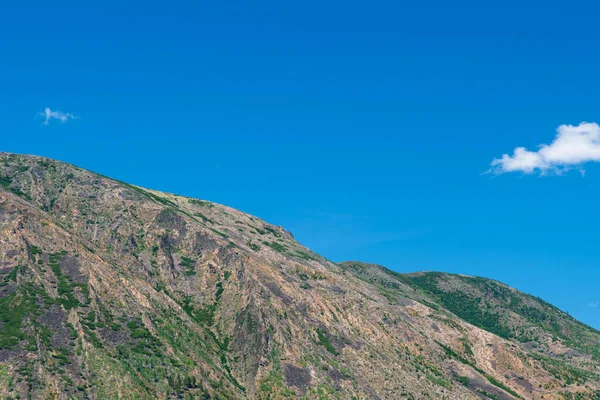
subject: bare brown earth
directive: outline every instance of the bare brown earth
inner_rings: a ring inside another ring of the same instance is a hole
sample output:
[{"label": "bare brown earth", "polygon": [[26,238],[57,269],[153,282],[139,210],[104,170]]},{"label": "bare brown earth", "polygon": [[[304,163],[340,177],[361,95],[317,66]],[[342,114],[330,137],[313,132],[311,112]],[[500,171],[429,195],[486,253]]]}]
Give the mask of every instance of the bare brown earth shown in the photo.
[{"label": "bare brown earth", "polygon": [[356,262],[334,264],[296,242],[288,231],[226,206],[132,186],[64,163],[38,157],[0,153],[0,398],[102,399],[107,398],[140,399],[172,398],[269,399],[293,398],[322,399],[600,399],[599,368],[600,334],[543,301],[487,279],[437,273],[397,274],[380,266]]}]

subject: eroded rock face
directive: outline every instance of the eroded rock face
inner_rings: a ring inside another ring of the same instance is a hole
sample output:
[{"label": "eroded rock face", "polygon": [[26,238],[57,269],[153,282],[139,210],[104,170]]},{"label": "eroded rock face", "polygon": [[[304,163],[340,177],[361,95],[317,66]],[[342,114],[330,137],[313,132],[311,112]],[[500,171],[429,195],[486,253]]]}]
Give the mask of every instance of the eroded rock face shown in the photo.
[{"label": "eroded rock face", "polygon": [[196,232],[195,236],[194,247],[195,252],[200,254],[204,252],[216,250],[219,246],[217,240],[208,234],[203,232]]},{"label": "eroded rock face", "polygon": [[278,399],[285,398],[435,399],[598,398],[599,334],[546,303],[490,280],[437,273],[400,275],[377,265],[352,262],[335,265],[297,243],[288,231],[236,210],[213,203],[139,188],[52,160],[0,153],[0,398],[104,398],[143,399],[170,398]]},{"label": "eroded rock face", "polygon": [[[284,364],[284,373],[285,381],[288,386],[292,386],[301,389],[304,393],[311,383],[311,376],[309,368],[301,368],[291,364]],[[338,370],[339,377],[342,377]]]},{"label": "eroded rock face", "polygon": [[87,282],[87,276],[82,272],[78,257],[74,256],[66,255],[60,259],[59,264],[61,271],[67,276],[74,282],[81,283]]},{"label": "eroded rock face", "polygon": [[182,216],[173,209],[171,208],[166,208],[161,211],[158,215],[156,219],[156,223],[159,227],[164,229],[168,231],[175,231],[178,237],[185,236],[187,231],[186,222],[183,216]]}]

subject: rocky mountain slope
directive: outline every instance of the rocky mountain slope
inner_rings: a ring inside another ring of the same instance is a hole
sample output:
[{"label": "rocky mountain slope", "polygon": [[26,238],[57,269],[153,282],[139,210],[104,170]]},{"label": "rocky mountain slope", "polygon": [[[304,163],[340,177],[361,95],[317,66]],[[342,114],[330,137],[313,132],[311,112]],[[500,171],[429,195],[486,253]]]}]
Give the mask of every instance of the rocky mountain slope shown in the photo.
[{"label": "rocky mountain slope", "polygon": [[210,202],[143,189],[46,158],[0,153],[0,398],[102,399],[107,398],[140,399],[172,398],[269,399],[295,398],[318,399],[600,399],[600,333],[582,324],[547,303],[487,279],[437,273],[398,274],[376,265],[353,262],[334,264],[297,243],[288,231],[236,210]]}]

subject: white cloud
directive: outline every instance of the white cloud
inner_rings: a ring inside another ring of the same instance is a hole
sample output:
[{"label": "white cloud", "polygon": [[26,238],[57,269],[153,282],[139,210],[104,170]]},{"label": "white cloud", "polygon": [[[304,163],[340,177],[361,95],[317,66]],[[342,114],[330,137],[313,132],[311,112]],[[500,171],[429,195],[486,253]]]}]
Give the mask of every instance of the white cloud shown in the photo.
[{"label": "white cloud", "polygon": [[600,306],[600,302],[596,301],[597,302],[592,302],[588,303],[588,307],[594,308],[598,308]]},{"label": "white cloud", "polygon": [[492,160],[490,172],[496,173],[521,172],[529,174],[536,172],[541,174],[554,173],[559,174],[569,169],[578,168],[583,177],[585,171],[581,166],[587,162],[600,162],[600,126],[595,123],[582,122],[578,126],[568,125],[562,125],[558,127],[556,137],[550,145],[542,144],[537,151],[530,151],[523,147],[518,147],[514,149],[513,155],[503,154],[501,158]]},{"label": "white cloud", "polygon": [[38,116],[45,118],[45,121],[41,124],[48,125],[52,119],[58,120],[62,123],[66,122],[70,119],[76,119],[77,117],[70,113],[66,113],[59,111],[52,111],[50,108],[46,107],[43,112],[39,112]]}]

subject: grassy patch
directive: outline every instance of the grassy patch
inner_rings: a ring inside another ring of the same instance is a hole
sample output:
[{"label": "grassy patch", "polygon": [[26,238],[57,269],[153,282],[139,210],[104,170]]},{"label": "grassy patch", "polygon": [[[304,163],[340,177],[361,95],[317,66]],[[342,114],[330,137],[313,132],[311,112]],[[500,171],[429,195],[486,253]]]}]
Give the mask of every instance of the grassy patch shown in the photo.
[{"label": "grassy patch", "polygon": [[[142,188],[126,183],[114,180],[130,189],[151,200],[160,204],[177,208],[180,208],[177,204],[170,200],[160,196],[154,194]],[[109,178],[107,178],[113,180],[115,179]]]},{"label": "grassy patch", "polygon": [[452,383],[448,380],[441,376],[437,376],[432,374],[427,374],[427,379],[432,383],[439,386],[443,387],[447,389],[451,389],[452,387]]},{"label": "grassy patch", "polygon": [[208,208],[212,208],[215,206],[211,203],[206,201],[195,199],[188,199],[188,202],[192,204],[196,205],[200,207]]},{"label": "grassy patch", "polygon": [[0,320],[2,323],[0,330],[0,349],[17,349],[22,341],[27,341],[29,345],[35,345],[35,339],[22,331],[22,325],[25,318],[33,314],[37,307],[36,306],[33,299],[28,296],[13,293],[0,299]]},{"label": "grassy patch", "polygon": [[209,223],[214,224],[214,221],[211,219],[207,217],[204,214],[197,212],[193,214],[195,216],[201,218],[204,222],[208,222]]},{"label": "grassy patch", "polygon": [[501,382],[500,382],[493,377],[487,374],[483,374],[489,382],[494,385],[502,389],[517,398],[518,398],[522,399],[522,397],[517,393],[510,388],[505,385]]},{"label": "grassy patch", "polygon": [[215,312],[224,290],[223,285],[220,280],[216,285],[215,301],[211,304],[198,309],[194,308],[194,307],[191,303],[191,297],[187,296],[181,305],[183,309],[193,320],[202,325],[209,327],[213,325],[214,321],[214,314]]},{"label": "grassy patch", "polygon": [[478,389],[478,392],[487,398],[493,400],[497,400],[498,398],[497,396],[486,391],[482,389]]},{"label": "grassy patch", "polygon": [[10,177],[6,176],[0,176],[0,186],[7,188],[12,184],[12,180]]},{"label": "grassy patch", "polygon": [[12,187],[11,185],[13,181],[10,177],[4,176],[6,177],[0,177],[0,186],[11,192],[16,195],[24,198],[30,202],[31,198],[28,194],[23,192],[19,189]]},{"label": "grassy patch", "polygon": [[281,237],[281,233],[276,230],[273,228],[269,226],[264,226],[265,231],[266,231],[272,234],[277,237]]},{"label": "grassy patch", "polygon": [[263,245],[264,244],[269,247],[278,252],[284,254],[287,252],[287,248],[286,246],[276,242],[273,242],[263,241]]},{"label": "grassy patch", "polygon": [[319,328],[318,330],[317,328],[317,333],[320,344],[324,346],[326,350],[335,355],[338,355],[339,353],[331,343],[328,338],[326,334],[325,330]]},{"label": "grassy patch", "polygon": [[88,292],[88,287],[86,284],[73,282],[70,277],[63,274],[59,264],[60,259],[66,254],[66,250],[61,252],[50,254],[48,258],[48,263],[58,281],[58,293],[60,297],[56,299],[56,302],[63,305],[68,310],[75,307],[78,307],[83,305],[74,295],[74,289],[78,287],[84,295],[89,301]]},{"label": "grassy patch", "polygon": [[192,259],[188,257],[183,256],[181,259],[180,264],[185,267],[184,275],[189,276],[197,275],[196,274],[195,268],[196,260]]},{"label": "grassy patch", "polygon": [[464,320],[487,331],[504,338],[509,339],[513,337],[510,331],[500,320],[500,316],[496,313],[489,311],[482,314],[482,308],[481,299],[475,298],[465,293],[457,291],[446,292],[440,289],[437,285],[439,274],[433,273],[407,277],[402,278],[409,283],[418,287],[439,301],[445,308]]},{"label": "grassy patch", "polygon": [[225,239],[229,238],[227,237],[229,236],[215,229],[211,228],[209,228],[211,231],[223,238]]},{"label": "grassy patch", "polygon": [[254,251],[259,251],[261,247],[257,244],[249,240],[247,243],[248,247],[249,247]]},{"label": "grassy patch", "polygon": [[18,271],[20,267],[21,266],[17,265],[7,274],[6,274],[3,279],[1,283],[0,281],[0,286],[5,286],[11,281],[16,281],[17,277]]},{"label": "grassy patch", "polygon": [[300,251],[296,250],[295,253],[296,256],[305,260],[314,260],[316,259],[307,253],[302,251]]},{"label": "grassy patch", "polygon": [[457,379],[458,382],[463,385],[468,387],[469,385],[469,378],[465,376],[458,376]]},{"label": "grassy patch", "polygon": [[286,398],[293,399],[297,399],[297,394],[285,385],[284,378],[282,374],[280,362],[280,352],[276,346],[273,346],[269,354],[268,359],[272,364],[272,367],[268,375],[260,381],[259,391],[262,395],[258,398],[275,399]]}]

